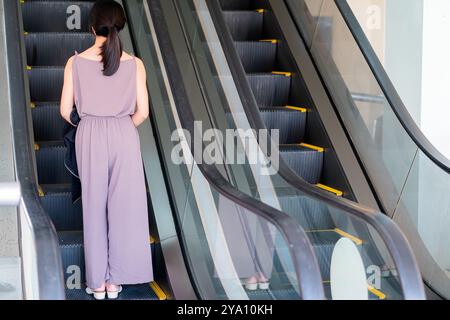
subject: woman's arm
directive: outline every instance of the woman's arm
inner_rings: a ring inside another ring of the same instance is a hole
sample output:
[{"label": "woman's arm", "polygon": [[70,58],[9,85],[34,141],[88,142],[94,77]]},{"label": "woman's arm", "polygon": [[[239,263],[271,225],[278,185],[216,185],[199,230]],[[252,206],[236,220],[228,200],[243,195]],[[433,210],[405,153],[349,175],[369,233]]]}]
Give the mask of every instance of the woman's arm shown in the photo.
[{"label": "woman's arm", "polygon": [[64,80],[64,84],[61,98],[60,109],[61,116],[69,123],[74,126],[70,120],[70,116],[73,109],[74,103],[74,92],[72,72],[73,64],[73,56],[68,61],[65,68]]},{"label": "woman's arm", "polygon": [[132,118],[134,125],[137,127],[143,123],[149,116],[149,100],[147,86],[146,81],[147,83],[147,77],[145,67],[143,63],[140,59],[136,58],[137,64],[137,102],[136,111]]}]

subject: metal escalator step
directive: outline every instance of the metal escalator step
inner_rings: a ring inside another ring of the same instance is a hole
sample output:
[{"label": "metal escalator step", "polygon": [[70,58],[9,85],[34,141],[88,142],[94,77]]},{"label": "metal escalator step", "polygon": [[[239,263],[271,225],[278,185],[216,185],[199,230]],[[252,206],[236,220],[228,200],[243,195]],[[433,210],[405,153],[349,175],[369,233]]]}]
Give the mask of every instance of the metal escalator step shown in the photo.
[{"label": "metal escalator step", "polygon": [[94,1],[24,1],[22,4],[22,11],[24,27],[24,30],[28,32],[89,32],[89,24],[88,20],[90,11],[93,5]]},{"label": "metal escalator step", "polygon": [[49,214],[55,226],[58,231],[71,231],[82,230],[83,228],[82,205],[80,200],[74,204],[72,203],[71,184],[60,184],[56,185],[41,185],[44,195],[41,199],[42,204],[47,213]]},{"label": "metal escalator step", "polygon": [[293,144],[299,141],[303,141],[306,127],[307,114],[306,112],[302,112],[284,107],[263,107],[259,110],[262,117],[268,130],[277,129],[279,130],[279,144]]},{"label": "metal escalator step", "polygon": [[[123,286],[123,290],[118,299],[116,300],[139,300],[143,301],[152,300],[160,300],[152,289],[148,284],[141,284],[139,285],[127,285]],[[68,300],[94,300],[93,296],[86,294],[84,285],[82,289],[66,289],[66,296]]]},{"label": "metal escalator step", "polygon": [[283,159],[298,175],[311,184],[316,184],[320,182],[323,165],[324,153],[299,145],[287,145],[285,146],[280,146],[280,155]]},{"label": "metal escalator step", "polygon": [[37,143],[38,147],[38,150],[36,150],[36,158],[38,173],[39,182],[41,185],[50,184],[58,184],[71,183],[72,178],[70,174],[64,165],[64,161],[66,150],[63,142],[56,141],[58,142],[45,142]]},{"label": "metal escalator step", "polygon": [[28,71],[28,75],[30,86],[30,91],[31,101],[59,101],[61,97],[62,90],[64,78],[64,67],[33,67]]},{"label": "metal escalator step", "polygon": [[34,134],[36,141],[50,141],[63,140],[63,132],[65,123],[63,119],[60,114],[60,107],[59,103],[55,102],[36,102],[38,103],[33,103],[32,114]]},{"label": "metal escalator step", "polygon": [[237,41],[243,41],[260,40],[263,35],[263,27],[264,15],[255,11],[224,11],[223,15],[233,39]]},{"label": "metal escalator step", "polygon": [[253,1],[251,0],[219,0],[220,4],[222,8],[222,10],[250,10],[254,8],[253,5]]},{"label": "metal escalator step", "polygon": [[94,41],[93,35],[89,33],[28,33],[25,37],[27,60],[28,65],[33,66],[64,66],[69,58],[73,55],[75,51],[81,52],[93,45]]},{"label": "metal escalator step", "polygon": [[334,232],[330,231],[331,232],[308,233],[314,249],[319,265],[323,279],[330,279],[330,270],[331,260],[334,248],[338,240],[342,238],[340,235]]},{"label": "metal escalator step", "polygon": [[82,231],[66,231],[62,232],[58,232],[60,249],[61,249],[61,254],[63,266],[64,278],[66,281],[66,283],[70,285],[67,281],[71,276],[80,279],[81,283],[85,283],[85,269],[84,258],[83,239],[83,235]]},{"label": "metal escalator step", "polygon": [[291,81],[291,77],[283,75],[275,74],[270,74],[264,73],[262,74],[249,74],[248,77],[249,82],[252,89],[258,105],[263,106],[279,106],[288,105],[290,96]]},{"label": "metal escalator step", "polygon": [[236,49],[240,57],[245,70],[248,73],[266,72],[270,72],[275,69],[275,65],[277,50],[277,43],[257,41],[236,41],[235,44]]},{"label": "metal escalator step", "polygon": [[[66,280],[66,295],[69,300],[91,300],[92,298],[84,292],[85,287],[84,285],[86,280],[85,275],[84,250],[83,243],[83,235],[82,231],[65,232],[58,232],[59,239],[59,243],[61,251],[65,282]],[[119,298],[122,300],[158,300],[159,298],[149,284],[124,286],[123,291]],[[73,283],[73,280],[78,280],[81,282],[82,288],[76,287],[72,287]],[[154,248],[151,252],[155,252]]]},{"label": "metal escalator step", "polygon": [[283,195],[279,199],[282,210],[291,216],[306,230],[320,230],[333,229],[336,227],[329,209],[328,206],[324,203],[306,196],[292,195]]}]

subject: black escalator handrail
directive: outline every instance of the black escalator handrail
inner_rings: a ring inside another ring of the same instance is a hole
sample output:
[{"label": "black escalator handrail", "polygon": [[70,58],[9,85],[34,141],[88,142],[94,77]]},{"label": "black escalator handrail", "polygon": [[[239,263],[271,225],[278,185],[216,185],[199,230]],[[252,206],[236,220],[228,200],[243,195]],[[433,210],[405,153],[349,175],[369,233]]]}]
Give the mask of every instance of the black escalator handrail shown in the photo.
[{"label": "black escalator handrail", "polygon": [[23,200],[34,235],[37,264],[39,299],[44,300],[60,300],[65,299],[65,288],[59,242],[56,231],[50,218],[43,208],[39,199],[36,177],[33,162],[32,134],[30,130],[27,108],[29,109],[25,93],[27,91],[25,77],[26,66],[23,60],[22,49],[24,45],[22,38],[23,33],[20,15],[19,1],[4,1],[5,27],[7,46],[8,74],[12,109],[12,123],[14,135],[14,148],[16,167],[18,179],[21,183]]},{"label": "black escalator handrail", "polygon": [[[374,228],[381,236],[387,248],[393,259],[399,274],[400,281],[403,291],[404,298],[414,300],[425,299],[423,283],[417,263],[409,243],[399,227],[391,220],[382,213],[349,200],[332,195],[313,186],[299,176],[279,157],[279,175],[289,184],[298,190],[315,199],[324,202],[328,205],[341,210],[353,217],[361,220]],[[229,65],[232,74],[237,86],[248,119],[252,128],[258,130],[267,128],[260,114],[259,109],[239,57],[234,47],[233,41],[226,25],[218,0],[208,0],[208,6]],[[270,134],[266,139],[269,143],[273,143]]]},{"label": "black escalator handrail", "polygon": [[[200,159],[196,159],[198,168],[212,187],[218,191],[221,195],[274,225],[281,233],[289,248],[295,269],[302,298],[306,300],[321,300],[325,299],[319,265],[312,246],[306,233],[295,221],[292,217],[265,204],[237,190],[225,179],[215,166],[205,164]],[[182,127],[194,137],[195,133],[194,122],[195,120],[178,63],[170,38],[166,23],[163,18],[163,14],[158,0],[147,0],[152,11],[151,12],[160,49],[163,54],[164,66],[170,76],[168,80],[171,87],[178,89],[172,91]],[[195,150],[195,142],[191,139],[191,150]]]},{"label": "black escalator handrail", "polygon": [[355,40],[386,98],[389,104],[403,127],[410,137],[422,152],[426,154],[435,164],[447,173],[450,173],[450,160],[445,156],[429,141],[412,117],[403,102],[374,50],[366,36],[361,26],[352,11],[346,0],[335,0],[336,5]]}]

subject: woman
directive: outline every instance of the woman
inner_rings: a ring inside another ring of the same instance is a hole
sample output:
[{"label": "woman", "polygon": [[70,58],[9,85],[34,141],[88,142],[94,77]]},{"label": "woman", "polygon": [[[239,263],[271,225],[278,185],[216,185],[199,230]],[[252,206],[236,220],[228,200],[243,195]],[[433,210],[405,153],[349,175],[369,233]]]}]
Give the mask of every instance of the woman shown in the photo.
[{"label": "woman", "polygon": [[122,6],[114,1],[96,1],[90,15],[90,28],[95,37],[95,44],[85,51],[70,58],[66,65],[64,83],[61,102],[61,113],[64,119],[70,123],[70,116],[74,103],[81,120],[77,127],[76,142],[76,157],[82,188],[84,231],[84,244],[87,286],[86,293],[94,295],[95,299],[117,298],[122,289],[121,285],[147,283],[153,280],[151,253],[148,241],[149,237],[148,213],[145,181],[137,127],[147,119],[149,114],[145,67],[140,60],[123,51],[119,33],[127,23]]}]

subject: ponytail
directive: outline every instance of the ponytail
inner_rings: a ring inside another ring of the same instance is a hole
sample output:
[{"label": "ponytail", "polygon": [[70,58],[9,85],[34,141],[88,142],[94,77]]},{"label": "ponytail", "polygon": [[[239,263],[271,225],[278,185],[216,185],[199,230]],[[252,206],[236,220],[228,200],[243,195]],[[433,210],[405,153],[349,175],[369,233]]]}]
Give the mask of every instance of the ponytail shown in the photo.
[{"label": "ponytail", "polygon": [[125,12],[120,4],[113,0],[97,0],[91,11],[89,21],[90,26],[97,36],[102,36],[107,38],[101,48],[101,52],[103,67],[103,74],[106,76],[112,76],[119,70],[123,49],[122,43],[119,35],[120,31],[125,27],[126,21]]},{"label": "ponytail", "polygon": [[108,34],[107,39],[101,48],[102,61],[104,66],[103,74],[106,76],[111,76],[115,74],[119,68],[122,54],[123,48],[121,40],[119,36],[119,32],[116,26],[108,27]]}]

